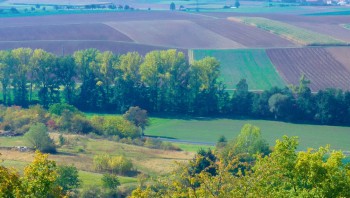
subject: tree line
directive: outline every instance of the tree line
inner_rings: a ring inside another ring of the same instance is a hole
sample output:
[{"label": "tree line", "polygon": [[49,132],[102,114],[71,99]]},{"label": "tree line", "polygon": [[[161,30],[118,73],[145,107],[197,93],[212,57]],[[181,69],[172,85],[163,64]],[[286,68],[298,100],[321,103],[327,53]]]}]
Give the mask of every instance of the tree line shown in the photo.
[{"label": "tree line", "polygon": [[300,85],[282,88],[273,88],[259,93],[249,92],[248,85],[245,79],[237,79],[236,89],[232,93],[225,90],[225,85],[220,80],[220,64],[215,58],[209,57],[189,63],[183,53],[175,50],[153,51],[143,56],[135,52],[119,55],[114,54],[108,51],[101,52],[96,49],[77,50],[73,55],[57,56],[41,49],[18,48],[10,51],[0,51],[0,78],[2,90],[2,103],[6,105],[17,105],[26,107],[32,104],[39,104],[47,108],[54,103],[67,103],[85,111],[109,112],[118,113],[125,112],[130,106],[138,106],[151,113],[182,114],[209,116],[240,116],[264,119],[272,119],[299,122],[299,121],[338,125],[350,125],[350,92],[334,89],[321,90],[316,93],[312,93],[309,87],[309,82],[305,76],[300,77]]}]

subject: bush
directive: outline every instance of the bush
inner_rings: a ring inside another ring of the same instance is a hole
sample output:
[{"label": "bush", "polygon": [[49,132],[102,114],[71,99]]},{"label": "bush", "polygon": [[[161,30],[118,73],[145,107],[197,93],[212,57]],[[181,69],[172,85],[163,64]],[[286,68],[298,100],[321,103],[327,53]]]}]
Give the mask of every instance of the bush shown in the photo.
[{"label": "bush", "polygon": [[70,127],[71,132],[87,134],[93,131],[93,129],[89,120],[83,116],[79,114],[75,114],[77,115],[74,115],[71,121],[71,129]]},{"label": "bush", "polygon": [[110,136],[129,137],[134,138],[140,136],[139,130],[135,125],[121,117],[111,117],[93,116],[90,121],[94,132],[101,135]]},{"label": "bush", "polygon": [[96,186],[90,186],[88,187],[83,189],[80,196],[82,198],[97,198],[101,197],[102,192],[100,188]]},{"label": "bush", "polygon": [[78,170],[76,167],[72,166],[58,166],[58,170],[57,171],[59,176],[57,180],[56,181],[58,185],[62,187],[63,192],[72,192],[78,188],[80,186],[81,182],[79,179]]},{"label": "bush", "polygon": [[56,152],[56,148],[54,144],[52,139],[49,136],[47,128],[44,124],[40,123],[39,123],[32,125],[29,130],[24,136],[25,140],[29,143],[29,145],[35,149],[37,149],[42,152],[50,153],[54,153]]},{"label": "bush", "polygon": [[63,103],[57,103],[52,105],[51,105],[48,110],[48,112],[52,114],[59,115],[59,116],[63,114],[62,113],[63,111],[67,111],[73,113],[77,113],[80,111],[77,108],[71,105]]},{"label": "bush", "polygon": [[115,173],[124,174],[132,170],[133,166],[132,161],[123,156],[112,156],[104,154],[103,155],[99,155],[95,156],[93,161],[95,170],[101,171],[104,172],[108,172]]},{"label": "bush", "polygon": [[101,180],[102,180],[102,184],[104,188],[106,188],[110,190],[115,190],[116,192],[117,187],[121,185],[120,184],[119,180],[117,176],[113,174],[104,174]]}]

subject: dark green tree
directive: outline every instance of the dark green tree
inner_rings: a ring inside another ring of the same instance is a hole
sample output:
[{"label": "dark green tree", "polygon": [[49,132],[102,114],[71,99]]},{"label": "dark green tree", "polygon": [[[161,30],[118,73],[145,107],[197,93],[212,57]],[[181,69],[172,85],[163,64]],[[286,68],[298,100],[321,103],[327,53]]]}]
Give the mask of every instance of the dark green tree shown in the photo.
[{"label": "dark green tree", "polygon": [[176,6],[174,2],[173,1],[170,5],[170,10],[174,11],[176,8]]},{"label": "dark green tree", "polygon": [[53,153],[57,152],[56,151],[56,148],[53,141],[49,136],[47,127],[43,124],[42,123],[38,123],[33,125],[32,125],[29,130],[24,136],[25,139],[31,147],[38,150],[42,152]]}]

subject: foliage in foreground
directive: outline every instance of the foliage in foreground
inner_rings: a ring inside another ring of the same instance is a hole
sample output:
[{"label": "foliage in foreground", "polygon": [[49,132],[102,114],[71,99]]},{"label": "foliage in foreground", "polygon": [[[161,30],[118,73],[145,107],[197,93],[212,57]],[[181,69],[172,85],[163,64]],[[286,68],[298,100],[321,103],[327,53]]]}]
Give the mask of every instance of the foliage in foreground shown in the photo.
[{"label": "foliage in foreground", "polygon": [[5,166],[0,166],[0,197],[36,197],[40,198],[51,197],[65,197],[65,193],[62,191],[62,187],[57,184],[56,182],[60,176],[58,175],[56,163],[54,161],[48,160],[48,154],[41,154],[38,150],[35,154],[35,157],[32,163],[25,168],[23,176],[20,176],[18,172],[13,169],[9,169],[4,167]]},{"label": "foliage in foreground", "polygon": [[[313,149],[309,149],[306,151],[296,152],[298,141],[296,137],[290,137],[284,136],[282,140],[277,140],[273,151],[268,155],[263,155],[261,150],[256,152],[256,155],[248,155],[255,158],[252,162],[243,159],[250,159],[243,156],[249,153],[239,151],[231,150],[234,154],[227,162],[227,154],[218,150],[213,153],[211,151],[198,153],[194,159],[189,164],[179,164],[176,170],[170,175],[165,178],[159,178],[152,185],[144,186],[140,186],[133,192],[131,197],[243,197],[346,197],[350,197],[350,166],[343,163],[342,160],[345,156],[339,151],[331,151],[329,147],[321,147],[317,150]],[[257,141],[260,138],[252,138]]]}]

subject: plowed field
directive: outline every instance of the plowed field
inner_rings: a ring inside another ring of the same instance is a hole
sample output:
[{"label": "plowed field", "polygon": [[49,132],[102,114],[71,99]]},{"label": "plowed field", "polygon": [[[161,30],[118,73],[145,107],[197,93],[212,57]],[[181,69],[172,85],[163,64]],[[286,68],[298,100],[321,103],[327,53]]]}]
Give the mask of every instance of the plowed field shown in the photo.
[{"label": "plowed field", "polygon": [[184,20],[154,20],[152,21],[140,21],[118,22],[115,23],[111,22],[105,24],[107,24],[131,38],[138,43],[148,44],[171,47],[194,48],[243,48],[244,46],[236,42],[229,39],[204,28],[192,22]]},{"label": "plowed field", "polygon": [[202,20],[194,20],[194,22],[205,28],[232,40],[242,44],[247,47],[255,48],[266,47],[287,47],[296,46],[295,44],[287,40],[275,35],[265,31],[246,25],[232,21],[229,21],[225,19],[204,19]]},{"label": "plowed field", "polygon": [[305,74],[307,78],[311,80],[310,88],[314,91],[327,88],[339,88],[345,90],[350,90],[350,72],[325,49],[323,48],[296,48],[294,49],[271,49],[267,50],[267,53],[270,58],[272,62],[276,67],[281,76],[288,84],[292,84],[297,85],[300,78],[302,74]]},{"label": "plowed field", "polygon": [[56,25],[27,26],[21,27],[10,27],[0,28],[0,41],[22,41],[29,40],[27,41],[36,40],[103,40],[126,41],[131,42],[132,40],[130,38],[123,34],[106,25],[97,23],[95,24],[85,23],[87,24],[78,24]]},{"label": "plowed field", "polygon": [[338,61],[346,68],[350,71],[350,48],[348,47],[339,47],[335,48],[327,48],[326,50]]}]

